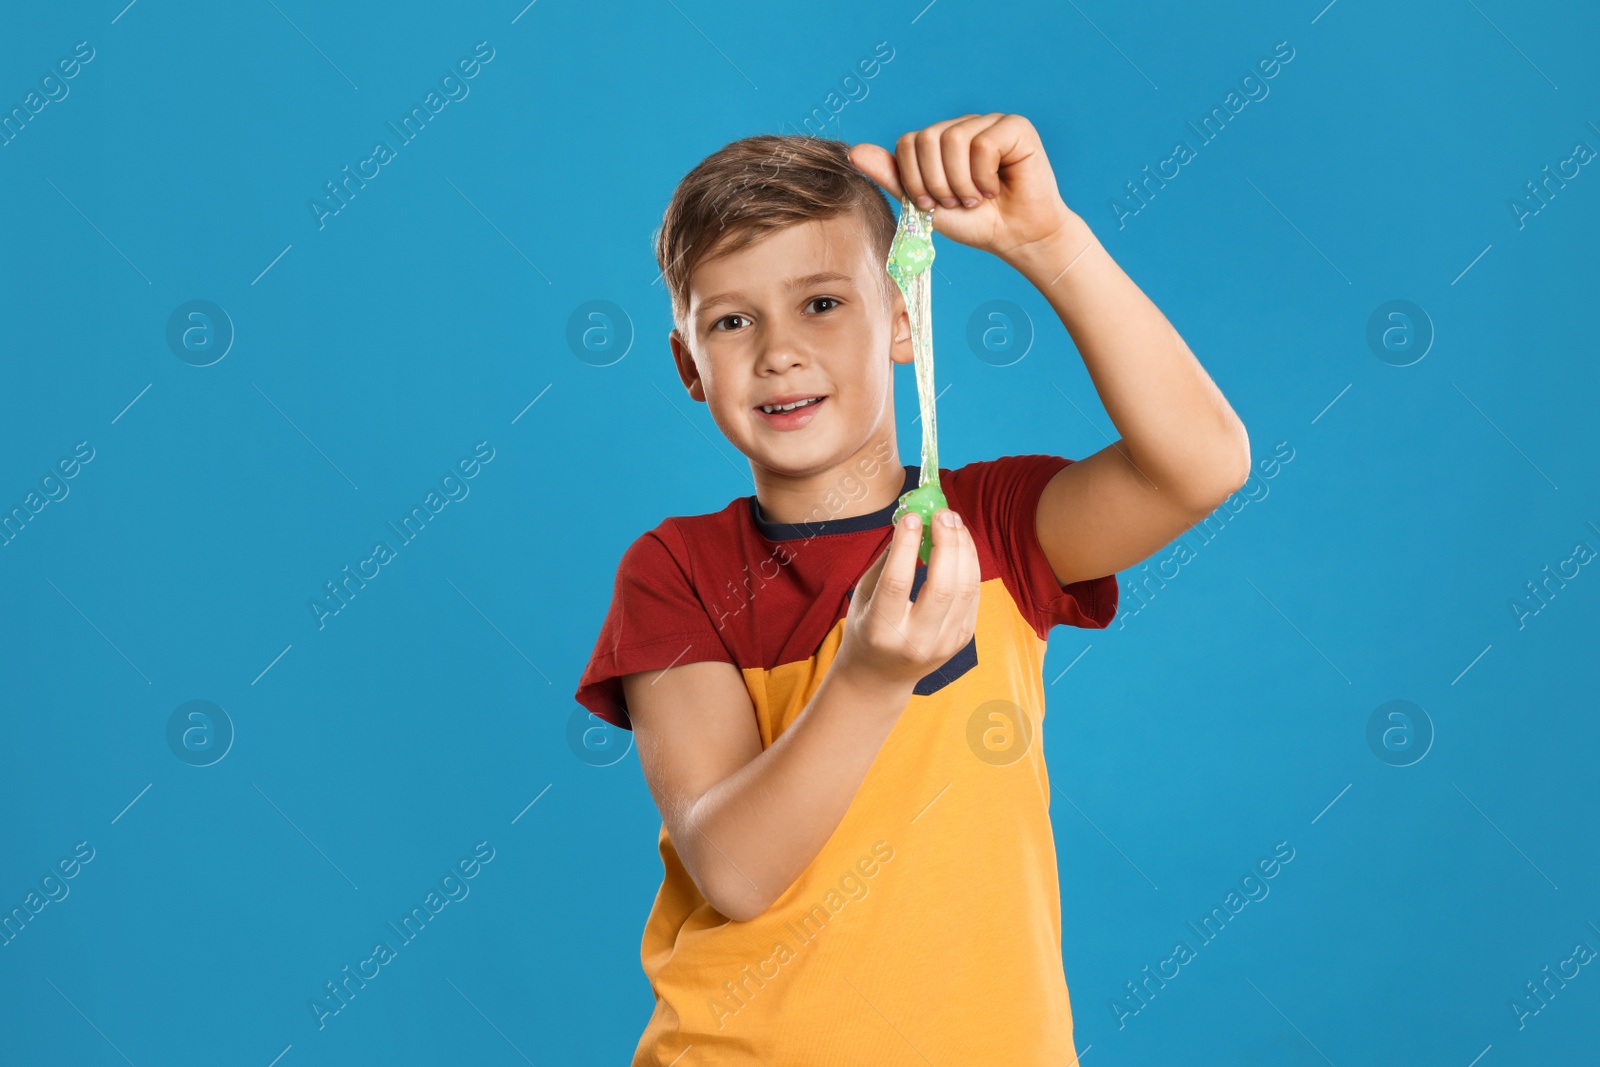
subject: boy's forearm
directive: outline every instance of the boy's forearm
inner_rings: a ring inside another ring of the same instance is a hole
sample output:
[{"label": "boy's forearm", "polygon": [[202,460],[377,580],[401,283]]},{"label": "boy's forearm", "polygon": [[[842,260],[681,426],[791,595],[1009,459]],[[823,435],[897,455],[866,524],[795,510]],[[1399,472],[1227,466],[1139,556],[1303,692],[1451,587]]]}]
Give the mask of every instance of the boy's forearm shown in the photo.
[{"label": "boy's forearm", "polygon": [[783,734],[755,759],[702,795],[688,815],[705,871],[721,902],[712,902],[732,919],[749,920],[762,912],[795,881],[837,828],[884,742],[911,697],[911,687],[900,685],[879,686],[835,670],[826,673],[813,698]]},{"label": "boy's forearm", "polygon": [[1213,488],[1229,491],[1236,487],[1240,453],[1249,454],[1244,426],[1171,323],[1118,265],[1082,218],[1067,209],[1063,224],[1052,239],[1008,257],[1007,261],[1042,292],[1073,338],[1106,411],[1120,433],[1129,458],[1156,486],[1178,497],[1212,502]]}]

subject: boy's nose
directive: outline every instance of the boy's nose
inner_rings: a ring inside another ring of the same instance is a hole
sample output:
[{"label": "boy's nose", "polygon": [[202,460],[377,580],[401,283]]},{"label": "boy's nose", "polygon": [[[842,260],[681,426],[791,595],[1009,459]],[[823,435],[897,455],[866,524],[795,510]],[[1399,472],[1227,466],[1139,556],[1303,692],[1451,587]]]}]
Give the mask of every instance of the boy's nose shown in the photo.
[{"label": "boy's nose", "polygon": [[807,361],[803,349],[793,337],[782,329],[769,328],[762,340],[757,358],[757,368],[781,372],[796,366],[802,366]]},{"label": "boy's nose", "polygon": [[795,348],[785,346],[766,346],[758,360],[758,370],[769,370],[779,373],[804,364],[804,360]]}]

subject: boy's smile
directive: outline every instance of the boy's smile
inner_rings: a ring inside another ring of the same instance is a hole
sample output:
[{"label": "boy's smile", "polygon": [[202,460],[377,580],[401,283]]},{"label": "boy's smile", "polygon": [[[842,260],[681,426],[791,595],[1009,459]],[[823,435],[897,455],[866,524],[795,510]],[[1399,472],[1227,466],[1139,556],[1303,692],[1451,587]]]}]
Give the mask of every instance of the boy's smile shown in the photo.
[{"label": "boy's smile", "polygon": [[805,397],[807,398],[782,396],[771,398],[768,402],[757,405],[757,410],[761,411],[767,422],[778,430],[796,429],[809,423],[814,414],[814,409],[826,400],[825,396]]},{"label": "boy's smile", "polygon": [[[681,377],[691,396],[706,403],[719,430],[750,459],[762,510],[781,522],[785,513],[803,514],[861,456],[894,439],[893,367],[913,360],[905,302],[874,255],[861,220],[852,212],[824,220],[807,220],[766,233],[737,251],[717,254],[695,266],[690,285],[687,320],[668,337]],[[856,505],[870,513],[892,500],[902,487],[903,472],[896,459],[882,469],[882,483]]]}]

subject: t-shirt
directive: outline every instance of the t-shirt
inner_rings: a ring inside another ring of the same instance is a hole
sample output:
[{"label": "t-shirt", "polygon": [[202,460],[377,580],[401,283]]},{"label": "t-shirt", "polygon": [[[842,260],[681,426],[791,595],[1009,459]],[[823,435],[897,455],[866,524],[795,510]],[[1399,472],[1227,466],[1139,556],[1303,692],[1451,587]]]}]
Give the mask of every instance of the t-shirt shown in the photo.
[{"label": "t-shirt", "polygon": [[[1072,459],[1021,454],[940,470],[940,488],[972,532],[981,569],[979,619],[969,644],[919,681],[838,826],[810,865],[764,913],[747,922],[727,919],[708,904],[687,872],[663,823],[658,842],[665,875],[644,928],[640,959],[657,1000],[632,1066],[675,1064],[852,1065],[1002,1064],[1012,1067],[1058,1067],[1075,1062],[1071,1012],[1062,959],[1059,885],[1042,738],[1046,633],[1057,624],[1104,629],[1119,602],[1115,574],[1059,585],[1036,534],[1036,507],[1045,483]],[[709,659],[739,668],[750,696],[763,749],[771,745],[807,706],[839,648],[855,584],[892,539],[894,502],[873,513],[791,524],[769,522],[750,495],[709,514],[668,518],[629,545],[616,573],[612,602],[575,698],[595,715],[630,730],[620,675]],[[905,465],[905,491],[917,486],[921,469]],[[928,572],[916,566],[912,599]]]}]

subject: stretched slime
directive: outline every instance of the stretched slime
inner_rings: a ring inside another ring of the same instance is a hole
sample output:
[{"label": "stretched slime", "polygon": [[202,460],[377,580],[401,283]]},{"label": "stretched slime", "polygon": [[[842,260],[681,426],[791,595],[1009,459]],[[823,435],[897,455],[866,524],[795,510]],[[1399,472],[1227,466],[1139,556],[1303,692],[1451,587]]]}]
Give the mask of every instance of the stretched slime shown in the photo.
[{"label": "stretched slime", "polygon": [[921,468],[918,486],[901,495],[892,520],[897,523],[904,514],[915,510],[921,517],[923,527],[918,559],[926,566],[932,546],[932,513],[948,505],[939,485],[935,414],[931,308],[931,267],[935,253],[932,242],[932,210],[920,211],[908,198],[903,200],[886,270],[904,294],[910,322],[922,432]]}]

